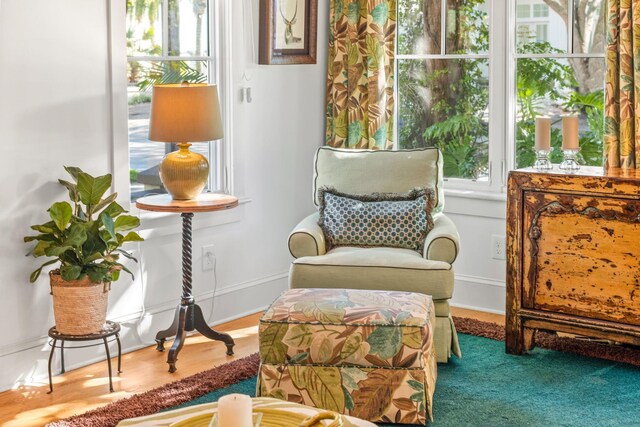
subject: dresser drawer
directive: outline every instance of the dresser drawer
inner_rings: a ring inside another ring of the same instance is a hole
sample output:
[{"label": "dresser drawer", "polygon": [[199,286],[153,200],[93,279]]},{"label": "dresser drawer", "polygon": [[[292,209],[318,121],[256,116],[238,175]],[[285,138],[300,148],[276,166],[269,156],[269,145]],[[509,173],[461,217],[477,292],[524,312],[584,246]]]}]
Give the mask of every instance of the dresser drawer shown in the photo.
[{"label": "dresser drawer", "polygon": [[522,304],[524,308],[560,313],[633,325],[640,325],[640,230],[640,201],[633,199],[524,191],[523,198],[522,251]]}]

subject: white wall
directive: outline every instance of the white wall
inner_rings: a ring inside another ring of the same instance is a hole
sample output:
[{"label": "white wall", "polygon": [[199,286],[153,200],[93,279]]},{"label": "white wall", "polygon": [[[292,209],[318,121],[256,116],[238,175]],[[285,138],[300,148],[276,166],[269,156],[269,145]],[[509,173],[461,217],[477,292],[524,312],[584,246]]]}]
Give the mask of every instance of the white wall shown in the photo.
[{"label": "white wall", "polygon": [[[21,240],[29,231],[29,225],[46,221],[45,209],[66,194],[55,182],[64,175],[62,165],[76,165],[94,174],[126,170],[120,162],[113,166],[108,37],[108,0],[0,0],[0,138],[6,151],[0,158],[0,182],[5,183],[0,207],[0,287],[0,319],[4,325],[0,347],[0,391],[21,382],[42,381],[46,376],[46,332],[53,323],[51,303],[46,276],[33,286],[28,283],[29,272],[36,268],[36,260],[24,256],[28,248]],[[230,212],[196,215],[194,239],[194,292],[206,315],[211,313],[213,292],[216,287],[214,322],[252,312],[270,303],[285,287],[290,258],[285,242],[290,228],[313,209],[310,196],[313,152],[324,141],[324,94],[327,34],[326,25],[318,25],[318,65],[259,66],[252,63],[245,18],[241,1],[227,0],[233,7],[232,81],[234,98],[233,152],[235,194],[251,201]],[[152,343],[156,331],[169,325],[180,293],[180,232],[178,216],[143,221],[146,242],[131,247],[142,262],[132,267],[137,274],[135,283],[125,277],[115,284],[110,296],[109,317],[122,322],[125,351]],[[214,244],[217,261],[217,288],[214,274],[200,271],[200,246]],[[67,351],[67,365],[71,368],[103,356],[101,349]],[[239,89],[250,85],[254,103],[239,103]],[[318,23],[328,22],[328,3],[320,0]],[[254,5],[254,33],[257,41],[258,1],[245,2]]]},{"label": "white wall", "polygon": [[477,197],[463,197],[451,194],[445,194],[445,213],[455,222],[461,237],[461,252],[454,264],[456,280],[452,305],[492,312],[505,313],[505,290],[506,260],[493,259],[491,249],[492,236],[504,237],[506,233],[506,204],[503,195],[477,195]]}]

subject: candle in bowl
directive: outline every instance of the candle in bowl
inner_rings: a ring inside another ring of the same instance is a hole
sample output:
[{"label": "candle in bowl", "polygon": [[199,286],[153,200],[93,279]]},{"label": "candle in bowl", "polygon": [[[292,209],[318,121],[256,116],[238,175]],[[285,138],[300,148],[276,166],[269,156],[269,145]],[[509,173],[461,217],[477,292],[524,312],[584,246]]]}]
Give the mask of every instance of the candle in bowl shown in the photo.
[{"label": "candle in bowl", "polygon": [[249,396],[240,394],[230,394],[220,398],[218,401],[218,427],[253,427],[252,410],[252,401]]},{"label": "candle in bowl", "polygon": [[562,117],[562,134],[563,132],[562,149],[565,150],[575,150],[579,148],[579,136],[578,132],[579,124],[579,117],[574,115],[567,115]]},{"label": "candle in bowl", "polygon": [[551,118],[544,116],[536,116],[535,131],[535,150],[549,150],[551,146]]}]

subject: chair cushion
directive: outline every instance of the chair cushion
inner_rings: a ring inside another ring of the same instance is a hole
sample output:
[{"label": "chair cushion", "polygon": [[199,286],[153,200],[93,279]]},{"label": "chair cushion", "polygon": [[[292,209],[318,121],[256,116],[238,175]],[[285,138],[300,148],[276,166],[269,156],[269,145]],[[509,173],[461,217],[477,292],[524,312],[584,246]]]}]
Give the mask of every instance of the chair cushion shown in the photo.
[{"label": "chair cushion", "polygon": [[453,293],[454,275],[451,265],[441,261],[426,260],[418,253],[412,250],[397,248],[384,248],[336,247],[324,255],[299,258],[292,263],[289,280],[291,288],[332,288],[388,290],[423,293],[432,296],[434,300],[450,299]]},{"label": "chair cushion", "polygon": [[410,192],[401,194],[393,193],[375,193],[368,195],[351,195],[339,192],[332,188],[324,187],[319,190],[320,198],[320,214],[318,223],[323,230],[329,248],[341,246],[397,247],[421,251],[427,234],[433,227],[433,221],[430,214],[434,197],[432,189],[415,189]]},{"label": "chair cushion", "polygon": [[332,187],[339,191],[349,194],[368,194],[376,192],[385,193],[406,193],[415,188],[429,188],[434,190],[436,197],[433,214],[442,212],[444,205],[442,165],[443,161],[441,154],[437,148],[429,148],[410,150],[354,150],[336,149],[329,147],[320,147],[315,156],[314,194],[315,205],[319,207],[318,189],[322,187]]}]

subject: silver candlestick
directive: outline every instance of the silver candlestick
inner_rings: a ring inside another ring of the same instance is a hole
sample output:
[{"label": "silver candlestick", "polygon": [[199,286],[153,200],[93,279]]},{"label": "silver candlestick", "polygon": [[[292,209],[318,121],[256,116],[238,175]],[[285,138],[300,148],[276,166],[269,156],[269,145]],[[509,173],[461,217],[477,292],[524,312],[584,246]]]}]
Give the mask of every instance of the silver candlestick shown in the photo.
[{"label": "silver candlestick", "polygon": [[560,164],[559,168],[563,170],[572,171],[576,171],[580,169],[580,165],[577,162],[577,156],[580,151],[580,148],[574,148],[570,149],[563,149],[564,161]]},{"label": "silver candlestick", "polygon": [[552,165],[549,159],[549,155],[553,150],[553,146],[548,148],[535,148],[536,156],[536,160],[533,167],[538,170],[548,170],[552,169]]}]

